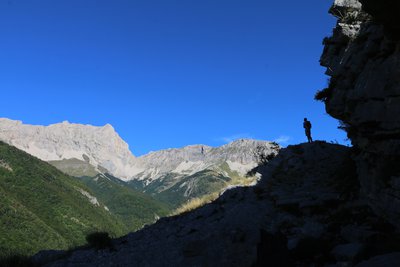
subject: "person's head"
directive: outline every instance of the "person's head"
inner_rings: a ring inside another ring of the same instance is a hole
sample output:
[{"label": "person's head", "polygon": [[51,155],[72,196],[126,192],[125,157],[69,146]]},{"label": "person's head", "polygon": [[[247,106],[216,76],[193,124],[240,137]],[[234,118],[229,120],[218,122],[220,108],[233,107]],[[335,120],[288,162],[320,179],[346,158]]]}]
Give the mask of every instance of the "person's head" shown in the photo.
[{"label": "person's head", "polygon": [[304,118],[304,121],[307,121],[307,118]]}]

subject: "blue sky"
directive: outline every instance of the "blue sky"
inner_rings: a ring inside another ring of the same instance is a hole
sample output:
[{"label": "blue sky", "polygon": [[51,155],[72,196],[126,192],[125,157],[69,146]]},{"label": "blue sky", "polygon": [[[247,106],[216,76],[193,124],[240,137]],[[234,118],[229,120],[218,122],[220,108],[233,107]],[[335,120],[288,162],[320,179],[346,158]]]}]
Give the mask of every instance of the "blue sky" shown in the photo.
[{"label": "blue sky", "polygon": [[305,3],[301,1],[231,0],[0,0],[0,85],[1,95],[0,116],[20,120],[25,123],[46,125],[67,120],[71,122],[96,125],[112,124],[119,134],[128,142],[133,153],[138,156],[149,151],[198,143],[216,146],[237,138],[251,138],[281,141],[284,146],[306,141],[302,127],[302,119],[307,116],[313,124],[314,139],[344,142],[345,134],[337,128],[338,122],[326,115],[323,104],[312,100],[316,91],[326,86],[327,78],[319,64],[323,38],[331,34],[335,21],[327,12],[333,1],[309,0]]}]

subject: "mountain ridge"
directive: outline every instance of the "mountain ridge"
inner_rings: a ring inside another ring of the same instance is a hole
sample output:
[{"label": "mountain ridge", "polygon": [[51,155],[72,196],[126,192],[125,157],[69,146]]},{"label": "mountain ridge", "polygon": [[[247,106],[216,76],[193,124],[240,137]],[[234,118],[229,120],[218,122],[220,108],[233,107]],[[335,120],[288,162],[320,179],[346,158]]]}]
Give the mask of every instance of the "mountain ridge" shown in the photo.
[{"label": "mountain ridge", "polygon": [[[254,149],[258,146],[265,147],[265,153],[275,153],[279,148],[276,143],[264,141],[247,139],[240,139],[218,147],[213,147],[201,144],[190,145],[179,148],[171,148],[157,151],[153,151],[139,157],[135,157],[129,148],[128,144],[122,139],[111,125],[97,126],[79,124],[66,121],[46,126],[25,124],[21,121],[16,121],[0,117],[0,140],[1,140],[45,161],[55,161],[76,159],[87,162],[95,168],[99,173],[107,171],[112,175],[125,181],[134,180],[141,180],[145,178],[153,180],[166,173],[171,172],[179,173],[186,172],[193,173],[206,169],[215,163],[214,161],[225,161],[232,169],[243,175],[257,165],[257,160],[254,156]],[[206,161],[204,165],[199,163]]]}]

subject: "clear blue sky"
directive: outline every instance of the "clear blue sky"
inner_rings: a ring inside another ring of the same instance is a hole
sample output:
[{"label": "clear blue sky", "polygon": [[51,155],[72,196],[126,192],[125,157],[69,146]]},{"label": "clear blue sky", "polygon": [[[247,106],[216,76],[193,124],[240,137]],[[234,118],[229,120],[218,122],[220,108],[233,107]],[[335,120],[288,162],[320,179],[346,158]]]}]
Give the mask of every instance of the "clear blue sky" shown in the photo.
[{"label": "clear blue sky", "polygon": [[327,12],[333,1],[310,0],[305,1],[230,0],[0,0],[0,85],[1,95],[0,116],[20,120],[25,123],[46,125],[67,120],[71,122],[96,125],[112,124],[119,134],[128,142],[133,153],[137,156],[153,150],[199,143],[216,146],[235,138],[246,137],[269,140],[281,139],[283,145],[298,143],[306,140],[302,126],[303,117],[307,117],[313,122],[313,138],[343,143],[346,135],[337,128],[338,122],[326,115],[323,104],[312,100],[316,91],[326,86],[327,78],[319,64],[323,38],[331,34],[335,21]]}]

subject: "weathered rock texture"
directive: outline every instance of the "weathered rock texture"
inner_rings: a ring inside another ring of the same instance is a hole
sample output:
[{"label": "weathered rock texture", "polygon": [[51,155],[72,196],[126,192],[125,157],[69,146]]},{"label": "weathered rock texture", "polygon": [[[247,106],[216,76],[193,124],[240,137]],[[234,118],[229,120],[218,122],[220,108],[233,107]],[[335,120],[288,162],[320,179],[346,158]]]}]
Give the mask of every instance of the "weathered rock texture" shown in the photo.
[{"label": "weathered rock texture", "polygon": [[142,170],[134,175],[133,180],[145,180],[148,184],[154,180],[161,179],[166,175],[171,173],[179,175],[191,175],[204,170],[211,169],[221,169],[220,166],[225,165],[228,170],[236,172],[240,175],[244,176],[252,169],[258,165],[258,160],[254,152],[258,146],[262,148],[265,155],[273,154],[277,154],[280,148],[276,143],[266,141],[247,139],[240,139],[219,147],[212,147],[204,145],[193,145],[180,148],[169,149],[152,152],[137,158],[134,165],[137,166],[137,170]]},{"label": "weathered rock texture", "polygon": [[338,23],[331,37],[324,40],[325,49],[321,59],[321,64],[327,67],[327,74],[331,76],[329,87],[319,94],[319,98],[325,101],[327,112],[332,116],[342,121],[350,139],[357,150],[356,157],[358,169],[358,175],[362,189],[374,210],[397,226],[400,219],[400,75],[400,2],[395,0],[391,1],[371,0],[336,0],[330,12],[338,18]]},{"label": "weathered rock texture", "polygon": [[135,158],[130,151],[127,143],[118,135],[110,124],[100,127],[65,122],[46,126],[24,124],[20,121],[16,121],[3,118],[0,118],[0,140],[1,140],[45,161],[53,161],[67,159],[78,159],[87,162],[96,168],[105,168],[111,173],[118,177],[125,178],[130,177],[130,173],[134,171],[133,163]]}]

